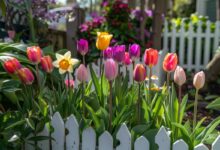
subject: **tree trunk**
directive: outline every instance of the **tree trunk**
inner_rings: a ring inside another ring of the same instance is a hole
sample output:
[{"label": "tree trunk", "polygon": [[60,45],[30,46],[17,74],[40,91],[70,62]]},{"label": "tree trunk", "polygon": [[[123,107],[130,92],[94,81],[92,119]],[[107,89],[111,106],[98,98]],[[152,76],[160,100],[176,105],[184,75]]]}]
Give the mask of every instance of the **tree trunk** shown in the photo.
[{"label": "tree trunk", "polygon": [[140,4],[141,12],[142,21],[140,25],[140,37],[142,46],[145,46],[145,31],[146,21],[145,6],[145,0],[140,0]]},{"label": "tree trunk", "polygon": [[168,0],[162,0],[164,1],[159,0],[155,0],[155,7],[153,21],[153,48],[155,48],[159,50],[161,49],[161,36],[163,24],[165,15],[166,15],[167,1]]},{"label": "tree trunk", "polygon": [[219,68],[220,64],[220,52],[217,52],[213,58],[208,64],[206,67],[205,71],[206,81],[206,86],[207,86],[209,82],[216,81],[218,77],[220,74],[220,66]]}]

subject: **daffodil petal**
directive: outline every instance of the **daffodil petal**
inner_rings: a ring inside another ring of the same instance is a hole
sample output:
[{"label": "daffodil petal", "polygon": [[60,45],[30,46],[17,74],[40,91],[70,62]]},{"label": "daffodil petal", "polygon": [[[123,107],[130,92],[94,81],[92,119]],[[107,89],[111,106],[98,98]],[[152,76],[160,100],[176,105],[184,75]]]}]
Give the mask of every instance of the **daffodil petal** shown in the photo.
[{"label": "daffodil petal", "polygon": [[53,66],[57,67],[58,69],[59,65],[59,61],[57,60],[53,62]]},{"label": "daffodil petal", "polygon": [[56,57],[58,61],[63,59],[65,57],[63,55],[56,53]]},{"label": "daffodil petal", "polygon": [[73,71],[73,66],[71,66],[68,68],[68,72],[72,73]]},{"label": "daffodil petal", "polygon": [[60,68],[59,67],[59,73],[61,74],[63,74],[67,71],[65,70],[64,70]]},{"label": "daffodil petal", "polygon": [[72,59],[70,60],[71,64],[71,65],[75,65],[80,62],[79,61],[78,59],[77,59]]},{"label": "daffodil petal", "polygon": [[65,59],[69,59],[67,60],[71,59],[71,52],[69,51],[64,54]]}]

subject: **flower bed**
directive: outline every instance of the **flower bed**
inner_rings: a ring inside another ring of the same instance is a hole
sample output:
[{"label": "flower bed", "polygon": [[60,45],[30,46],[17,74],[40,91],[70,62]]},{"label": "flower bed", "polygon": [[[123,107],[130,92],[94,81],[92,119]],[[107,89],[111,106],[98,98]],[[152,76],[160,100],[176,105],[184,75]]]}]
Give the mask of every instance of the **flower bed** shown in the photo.
[{"label": "flower bed", "polygon": [[[100,51],[101,60],[99,66],[100,75],[96,74],[91,64],[86,64],[85,57],[89,50],[89,44],[86,39],[82,39],[77,42],[78,47],[77,50],[81,54],[83,59],[82,63],[77,59],[71,57],[71,52],[66,50],[60,50],[55,54],[48,48],[42,50],[39,46],[29,46],[18,44],[0,44],[0,59],[2,63],[2,78],[1,93],[2,97],[0,123],[1,123],[0,132],[3,148],[14,148],[21,149],[25,141],[36,147],[38,142],[42,142],[52,138],[49,136],[42,136],[41,131],[47,127],[49,133],[53,135],[58,132],[59,128],[54,128],[54,122],[51,118],[55,112],[59,112],[64,121],[73,113],[79,124],[80,134],[88,127],[93,127],[98,136],[107,130],[115,140],[115,138],[122,124],[126,123],[127,127],[131,132],[133,139],[143,136],[148,139],[151,146],[157,133],[162,126],[169,127],[171,144],[182,138],[186,142],[190,149],[201,143],[210,144],[217,138],[218,134],[215,128],[220,124],[220,117],[215,118],[209,125],[204,127],[202,124],[206,118],[197,121],[198,92],[204,86],[205,78],[203,71],[197,73],[194,77],[193,84],[196,90],[194,108],[194,113],[193,120],[183,120],[186,112],[188,96],[183,96],[181,87],[186,81],[186,76],[184,70],[178,64],[178,56],[174,53],[168,53],[162,61],[162,67],[167,75],[167,79],[162,87],[158,87],[154,82],[157,78],[153,73],[154,68],[158,61],[159,52],[155,49],[151,48],[145,50],[143,63],[135,64],[135,60],[139,58],[141,54],[139,44],[133,44],[129,47],[125,45],[117,45],[109,47],[112,35],[106,32],[97,32],[96,48]],[[127,67],[132,64],[133,74],[132,85],[128,84],[129,74],[122,75],[121,70]],[[172,72],[174,72],[174,83],[171,79]],[[113,142],[115,147],[119,144],[115,141]],[[128,51],[126,53],[126,47],[128,47]],[[76,81],[78,85],[76,88]]]}]

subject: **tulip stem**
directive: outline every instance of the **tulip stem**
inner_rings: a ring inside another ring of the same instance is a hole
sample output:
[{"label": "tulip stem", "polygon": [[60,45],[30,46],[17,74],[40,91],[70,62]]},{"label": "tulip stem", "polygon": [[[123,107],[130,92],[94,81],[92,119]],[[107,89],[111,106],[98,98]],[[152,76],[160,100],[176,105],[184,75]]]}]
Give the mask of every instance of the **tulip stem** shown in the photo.
[{"label": "tulip stem", "polygon": [[83,63],[85,66],[85,55],[83,55]]},{"label": "tulip stem", "polygon": [[[135,61],[134,60],[132,61],[133,69],[132,71],[134,71],[135,65]],[[134,83],[134,77],[133,79],[133,85]]]},{"label": "tulip stem", "polygon": [[150,104],[151,98],[151,81],[152,71],[152,67],[150,67],[149,78],[148,82],[149,80],[148,85],[149,83],[148,87],[149,91],[148,89],[148,104]]},{"label": "tulip stem", "polygon": [[37,83],[40,90],[41,90],[40,79],[39,71],[39,67],[37,63],[36,66],[36,71]]},{"label": "tulip stem", "polygon": [[178,113],[179,119],[179,123],[181,123],[180,117],[181,103],[182,102],[181,95],[181,90],[182,90],[181,86],[179,86],[178,91],[179,95],[178,93],[179,99],[179,106]]},{"label": "tulip stem", "polygon": [[197,119],[197,113],[198,99],[198,91],[200,90],[196,89],[196,92],[194,105],[194,109],[193,122],[193,130],[195,130]]},{"label": "tulip stem", "polygon": [[68,71],[67,76],[68,83],[68,87],[69,97],[70,95],[70,88],[71,90],[70,83],[70,75]]},{"label": "tulip stem", "polygon": [[140,93],[141,95],[140,91],[141,83],[138,83],[138,97],[137,108],[138,118],[138,122],[136,123],[140,124],[141,116],[141,98]]},{"label": "tulip stem", "polygon": [[85,101],[84,96],[85,98],[84,94],[85,95],[84,82],[82,82],[82,106],[84,118],[86,116],[85,109]]},{"label": "tulip stem", "polygon": [[109,128],[110,132],[112,128],[112,112],[113,114],[112,109],[112,81],[109,81],[110,89],[109,103]]},{"label": "tulip stem", "polygon": [[100,53],[100,76],[101,78],[102,68],[102,50]]}]

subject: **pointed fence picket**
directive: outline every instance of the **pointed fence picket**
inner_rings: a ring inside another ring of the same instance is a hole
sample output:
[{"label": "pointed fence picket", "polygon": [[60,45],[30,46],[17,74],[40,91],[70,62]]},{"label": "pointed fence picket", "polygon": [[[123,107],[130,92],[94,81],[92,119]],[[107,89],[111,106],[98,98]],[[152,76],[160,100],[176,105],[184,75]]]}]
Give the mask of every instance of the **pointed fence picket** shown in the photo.
[{"label": "pointed fence picket", "polygon": [[[43,150],[50,150],[50,147],[52,147],[52,150],[107,150],[114,150],[113,144],[113,138],[111,134],[107,131],[103,132],[99,137],[96,143],[96,135],[95,130],[91,127],[87,128],[82,131],[82,138],[80,142],[79,127],[77,120],[73,114],[64,122],[59,113],[57,111],[52,118],[51,123],[54,129],[51,134],[52,140],[47,139],[37,143],[38,147]],[[150,150],[151,143],[143,136],[138,137],[136,140],[132,140],[131,134],[126,125],[127,124],[122,124],[117,133],[115,138],[121,143],[114,149],[117,150],[131,150],[134,146],[134,150]],[[158,146],[160,150],[170,150],[172,145],[172,150],[188,150],[188,145],[181,139],[172,144],[170,138],[170,132],[166,128],[162,126],[158,132],[155,137],[155,142]],[[220,134],[213,143],[211,150],[220,150]],[[34,150],[33,144],[34,145],[33,141],[26,141],[25,146],[25,150]],[[208,150],[207,146],[202,143],[193,148],[195,150]],[[45,124],[45,129],[37,135],[44,136],[49,136],[49,130]],[[134,141],[134,145],[133,147],[131,141]],[[31,138],[32,134],[26,139]]]}]

